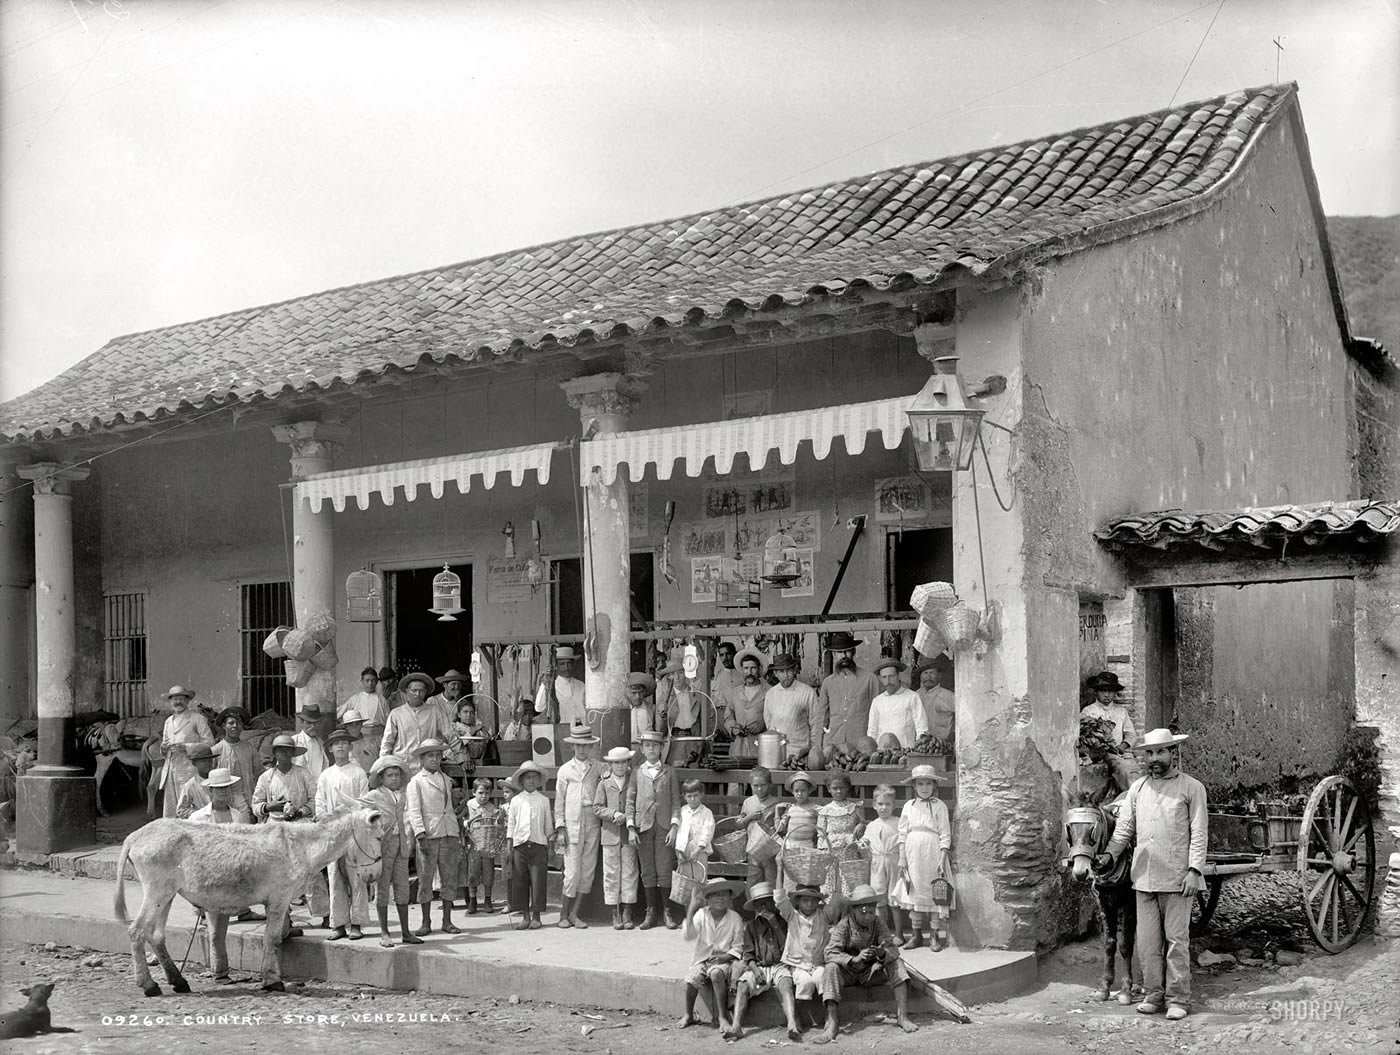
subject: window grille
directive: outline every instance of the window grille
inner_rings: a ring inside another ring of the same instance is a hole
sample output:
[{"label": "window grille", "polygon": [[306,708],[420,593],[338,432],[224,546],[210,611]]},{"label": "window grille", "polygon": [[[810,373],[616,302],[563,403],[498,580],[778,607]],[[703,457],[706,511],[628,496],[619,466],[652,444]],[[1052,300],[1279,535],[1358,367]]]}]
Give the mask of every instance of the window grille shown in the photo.
[{"label": "window grille", "polygon": [[295,690],[287,684],[282,661],[269,657],[263,650],[263,643],[267,636],[279,626],[293,626],[295,621],[291,583],[283,582],[241,584],[240,638],[241,642],[241,704],[253,717],[270,708],[283,717],[293,715],[295,708]]},{"label": "window grille", "polygon": [[144,593],[115,593],[106,595],[104,636],[105,648],[105,708],[124,717],[138,716],[146,713],[150,708],[147,686],[147,646]]}]

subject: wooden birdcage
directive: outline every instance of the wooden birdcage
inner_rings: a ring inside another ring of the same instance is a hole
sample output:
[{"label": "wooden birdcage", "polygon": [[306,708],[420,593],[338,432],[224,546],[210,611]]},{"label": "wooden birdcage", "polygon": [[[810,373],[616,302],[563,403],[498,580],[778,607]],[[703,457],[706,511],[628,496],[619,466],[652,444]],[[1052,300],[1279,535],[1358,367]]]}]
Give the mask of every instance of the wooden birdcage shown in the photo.
[{"label": "wooden birdcage", "polygon": [[347,621],[377,623],[383,619],[383,596],[382,581],[379,575],[366,569],[351,573],[346,582],[347,612]]},{"label": "wooden birdcage", "polygon": [[435,576],[432,583],[433,593],[432,614],[438,615],[440,621],[455,621],[456,615],[464,611],[461,605],[461,578],[451,571],[449,564],[444,564],[443,571]]}]

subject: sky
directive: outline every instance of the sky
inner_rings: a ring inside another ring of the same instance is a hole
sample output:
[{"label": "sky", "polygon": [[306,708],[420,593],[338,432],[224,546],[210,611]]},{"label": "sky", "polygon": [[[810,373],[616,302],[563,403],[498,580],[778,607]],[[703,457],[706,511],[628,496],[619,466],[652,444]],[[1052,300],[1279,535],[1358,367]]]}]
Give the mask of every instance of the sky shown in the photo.
[{"label": "sky", "polygon": [[32,389],[116,336],[580,234],[699,211],[873,171],[1099,123],[1277,80],[1297,80],[1324,209],[1335,215],[1400,213],[1400,0],[591,0],[0,0],[0,400]]}]

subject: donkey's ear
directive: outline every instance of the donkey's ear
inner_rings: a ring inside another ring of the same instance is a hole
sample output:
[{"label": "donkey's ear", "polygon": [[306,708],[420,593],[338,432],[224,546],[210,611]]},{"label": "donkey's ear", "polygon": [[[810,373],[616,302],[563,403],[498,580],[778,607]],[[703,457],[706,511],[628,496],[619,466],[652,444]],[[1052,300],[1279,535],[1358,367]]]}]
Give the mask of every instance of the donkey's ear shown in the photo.
[{"label": "donkey's ear", "polygon": [[22,995],[28,997],[31,993],[31,987],[26,986],[18,990]]}]

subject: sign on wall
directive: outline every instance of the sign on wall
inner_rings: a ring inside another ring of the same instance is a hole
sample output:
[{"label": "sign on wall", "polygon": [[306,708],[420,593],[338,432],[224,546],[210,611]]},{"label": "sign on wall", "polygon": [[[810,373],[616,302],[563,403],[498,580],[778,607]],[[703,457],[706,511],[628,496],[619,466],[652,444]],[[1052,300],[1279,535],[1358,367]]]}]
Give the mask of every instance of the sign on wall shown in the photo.
[{"label": "sign on wall", "polygon": [[814,552],[813,548],[800,548],[797,552],[797,562],[799,567],[800,577],[793,585],[782,589],[780,594],[784,597],[799,597],[812,596],[814,592],[815,569]]},{"label": "sign on wall", "polygon": [[490,556],[487,563],[487,601],[492,604],[518,604],[530,599],[531,589],[526,570],[529,558],[525,556],[507,558],[500,556]]},{"label": "sign on wall", "polygon": [[793,510],[796,506],[795,474],[784,474],[741,481],[730,479],[704,484],[702,492],[702,515],[707,518],[731,518],[737,515],[756,514],[761,515]]},{"label": "sign on wall", "polygon": [[691,602],[695,604],[715,603],[716,599],[716,587],[722,576],[724,558],[718,556],[692,557],[691,564]]},{"label": "sign on wall", "polygon": [[729,543],[727,526],[722,522],[699,521],[682,526],[682,554],[689,557],[708,556],[717,556],[733,550]]},{"label": "sign on wall", "polygon": [[929,486],[917,475],[882,479],[876,481],[875,494],[876,520],[880,522],[891,522],[928,519],[932,512],[932,496]]},{"label": "sign on wall", "polygon": [[739,551],[762,550],[770,536],[785,533],[792,537],[794,546],[801,548],[820,549],[820,515],[818,511],[812,510],[782,515],[768,516],[745,516],[738,519],[736,546]]}]

